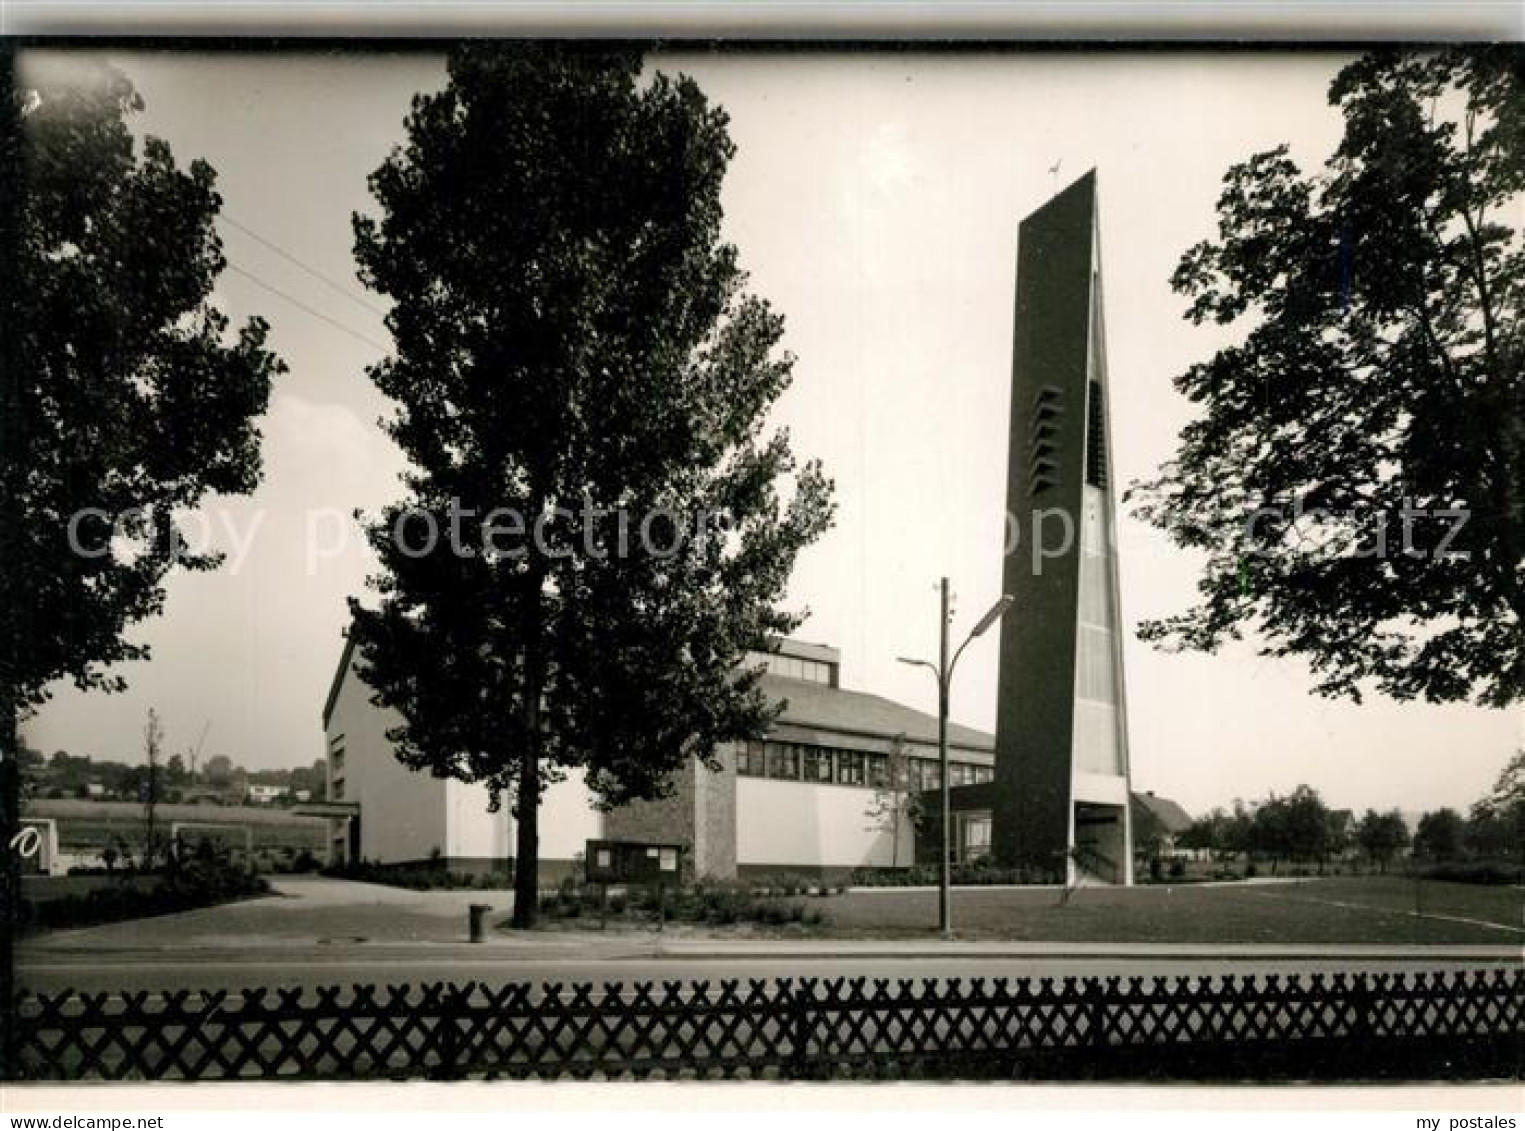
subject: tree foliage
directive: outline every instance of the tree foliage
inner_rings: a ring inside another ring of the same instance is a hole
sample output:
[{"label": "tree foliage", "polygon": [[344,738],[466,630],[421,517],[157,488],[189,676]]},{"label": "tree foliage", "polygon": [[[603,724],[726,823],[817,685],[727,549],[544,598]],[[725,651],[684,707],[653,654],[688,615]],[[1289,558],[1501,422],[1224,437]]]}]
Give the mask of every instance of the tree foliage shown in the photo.
[{"label": "tree foliage", "polygon": [[[10,552],[0,577],[0,604],[11,609],[21,647],[3,692],[9,712],[32,708],[47,698],[46,684],[67,677],[83,688],[120,689],[125,680],[105,670],[117,662],[147,657],[147,646],[126,639],[129,626],[162,610],[165,578],[174,564],[198,571],[216,566],[219,555],[189,553],[175,532],[174,513],[198,505],[208,493],[247,494],[260,479],[258,418],[266,408],[272,378],[284,367],[265,347],[266,324],[253,318],[230,337],[228,320],[211,301],[212,288],[225,263],[213,224],[220,206],[213,170],[202,160],[178,168],[166,142],[150,137],[137,147],[127,121],[143,105],[128,78],[103,65],[64,81],[20,81],[6,125],[13,154],[15,246],[3,288],[4,364],[10,371],[8,451],[0,462]],[[111,522],[120,518],[122,539],[113,540]]]},{"label": "tree foliage", "polygon": [[[689,79],[643,74],[641,56],[627,51],[527,44],[465,46],[451,53],[446,89],[414,98],[405,141],[370,178],[380,217],[356,216],[356,251],[366,283],[393,300],[394,355],[371,369],[372,380],[400,406],[388,429],[413,464],[408,498],[383,512],[368,528],[383,568],[373,580],[377,607],[351,604],[365,680],[404,721],[391,735],[405,765],[488,786],[495,803],[508,796],[517,820],[515,922],[528,926],[536,910],[537,808],[545,784],[575,766],[607,805],[658,794],[686,758],[712,763],[721,742],[761,736],[773,713],[750,672],[739,671],[745,652],[793,629],[802,618],[779,609],[796,555],[830,524],[830,485],[816,463],[797,464],[786,434],[764,430],[765,414],[789,384],[792,359],[779,351],[783,319],[748,291],[735,248],[721,239],[721,181],[733,152],[725,117]],[[688,533],[669,554],[670,522],[648,547],[635,545],[640,522],[664,512]],[[415,553],[426,527],[429,514],[442,536],[431,552]]]},{"label": "tree foliage", "polygon": [[1188,320],[1239,328],[1243,338],[1177,377],[1176,385],[1200,410],[1159,479],[1132,488],[1145,516],[1179,544],[1205,553],[1199,606],[1143,627],[1145,639],[1208,652],[1253,627],[1267,655],[1300,657],[1312,666],[1320,694],[1360,698],[1364,686],[1394,697],[1507,705],[1525,697],[1525,340],[1520,317],[1525,271],[1519,221],[1525,178],[1525,96],[1517,47],[1380,52],[1344,67],[1330,87],[1330,101],[1344,115],[1344,138],[1320,174],[1305,174],[1284,145],[1229,169],[1218,205],[1218,235],[1185,253],[1172,282],[1190,301]]},{"label": "tree foliage", "polygon": [[889,837],[891,845],[891,868],[899,868],[900,845],[905,832],[919,827],[923,818],[921,794],[913,777],[914,760],[903,732],[894,738],[887,753],[883,776],[876,784],[865,814],[869,821],[868,831],[880,832]]},{"label": "tree foliage", "polygon": [[1465,830],[1465,824],[1460,814],[1450,807],[1424,813],[1420,818],[1413,837],[1413,847],[1416,854],[1438,861],[1448,861],[1457,858],[1461,852]]},{"label": "tree foliage", "polygon": [[1292,793],[1285,796],[1272,795],[1254,809],[1248,836],[1248,848],[1253,853],[1276,862],[1282,860],[1323,861],[1329,851],[1332,829],[1331,814],[1317,791],[1306,785],[1299,785]]},{"label": "tree foliage", "polygon": [[1525,749],[1520,749],[1506,764],[1488,795],[1477,802],[1470,810],[1463,842],[1472,855],[1487,858],[1518,858],[1525,862]]},{"label": "tree foliage", "polygon": [[1356,841],[1369,858],[1384,871],[1398,851],[1410,843],[1410,835],[1406,822],[1400,812],[1395,809],[1381,813],[1368,808],[1356,826]]}]

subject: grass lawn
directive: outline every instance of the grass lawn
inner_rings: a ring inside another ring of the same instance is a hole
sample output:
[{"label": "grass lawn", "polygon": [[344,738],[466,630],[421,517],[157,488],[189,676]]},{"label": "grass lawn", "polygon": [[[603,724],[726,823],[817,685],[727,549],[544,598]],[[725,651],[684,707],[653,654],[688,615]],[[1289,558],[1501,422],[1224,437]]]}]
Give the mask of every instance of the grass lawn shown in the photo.
[{"label": "grass lawn", "polygon": [[[1228,943],[1472,944],[1525,946],[1525,890],[1512,887],[1425,882],[1422,896],[1425,915],[1479,920],[1478,924],[1414,915],[1414,884],[1401,876],[1330,877],[1278,884],[1152,886],[1080,889],[1064,907],[1053,890],[956,889],[952,900],[955,931],[959,937],[1035,941]],[[828,923],[819,933],[839,937],[915,937],[935,933],[936,892],[884,890],[808,900],[824,912]]]}]

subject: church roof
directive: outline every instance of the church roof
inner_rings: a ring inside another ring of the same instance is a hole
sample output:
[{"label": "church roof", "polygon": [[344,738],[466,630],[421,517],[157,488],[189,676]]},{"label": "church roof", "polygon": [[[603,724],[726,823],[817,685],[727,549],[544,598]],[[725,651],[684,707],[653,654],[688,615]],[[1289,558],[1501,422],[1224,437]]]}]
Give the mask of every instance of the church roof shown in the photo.
[{"label": "church roof", "polygon": [[1182,832],[1194,822],[1192,818],[1176,801],[1156,795],[1152,792],[1135,792],[1131,794],[1136,818],[1140,810],[1161,827],[1163,831],[1172,835]]},{"label": "church roof", "polygon": [[[934,745],[937,740],[937,717],[871,693],[840,689],[814,682],[764,674],[759,684],[770,698],[787,702],[778,723],[891,739],[903,733],[908,741]],[[973,750],[994,751],[993,735],[949,721],[949,745]]]}]

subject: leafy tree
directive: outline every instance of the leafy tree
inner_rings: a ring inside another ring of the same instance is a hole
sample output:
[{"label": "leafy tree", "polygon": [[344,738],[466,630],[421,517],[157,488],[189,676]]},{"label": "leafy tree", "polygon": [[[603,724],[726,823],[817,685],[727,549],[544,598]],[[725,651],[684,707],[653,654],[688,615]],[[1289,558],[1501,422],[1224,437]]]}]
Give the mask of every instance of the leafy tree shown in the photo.
[{"label": "leafy tree", "polygon": [[1345,853],[1351,844],[1354,833],[1353,822],[1354,814],[1349,810],[1329,810],[1325,846],[1325,856],[1340,856]]},{"label": "leafy tree", "polygon": [[1242,800],[1236,799],[1222,831],[1222,847],[1225,852],[1235,856],[1250,852],[1253,824],[1253,812]]},{"label": "leafy tree", "polygon": [[22,800],[36,795],[46,775],[44,755],[31,747],[23,739],[19,739],[16,751],[16,764],[20,795]]},{"label": "leafy tree", "polygon": [[[219,557],[188,552],[175,530],[173,512],[198,505],[207,492],[247,494],[260,477],[256,419],[266,407],[271,379],[283,366],[265,347],[266,325],[254,318],[228,340],[229,322],[209,300],[224,262],[213,223],[220,204],[211,167],[199,160],[177,168],[167,143],[149,137],[138,151],[126,120],[143,105],[127,78],[102,64],[83,79],[17,83],[13,44],[0,44],[0,299],[0,841],[7,844],[19,820],[15,752],[18,717],[48,699],[47,684],[66,677],[82,688],[118,689],[124,682],[109,666],[148,655],[146,645],[126,640],[125,629],[162,609],[164,578],[171,568],[212,569]],[[19,889],[14,854],[5,853],[1,915],[10,920]],[[10,933],[5,935],[0,1010],[12,1003]]]},{"label": "leafy tree", "polygon": [[1409,831],[1401,813],[1395,809],[1382,814],[1368,808],[1356,828],[1356,840],[1368,857],[1384,872],[1396,853],[1410,842]]},{"label": "leafy tree", "polygon": [[1230,168],[1218,206],[1218,236],[1187,251],[1172,280],[1193,321],[1242,328],[1243,339],[1187,370],[1175,384],[1200,410],[1160,478],[1131,489],[1145,517],[1206,557],[1198,607],[1142,627],[1144,639],[1209,652],[1253,626],[1265,655],[1301,657],[1311,665],[1320,694],[1360,699],[1365,684],[1397,699],[1464,700],[1500,707],[1525,697],[1525,371],[1520,317],[1525,271],[1518,221],[1525,178],[1525,97],[1513,45],[1425,52],[1383,50],[1341,69],[1329,92],[1345,121],[1344,139],[1319,176],[1303,173],[1284,145]]},{"label": "leafy tree", "polygon": [[[13,713],[45,701],[49,682],[68,677],[82,688],[121,689],[126,679],[108,672],[109,665],[147,657],[147,646],[125,639],[124,629],[163,608],[165,575],[176,565],[196,571],[216,567],[220,554],[192,552],[175,531],[174,512],[197,506],[207,493],[248,494],[260,479],[258,418],[266,409],[272,377],[285,368],[265,347],[266,324],[253,318],[229,340],[229,322],[210,299],[225,260],[213,225],[221,203],[211,166],[199,160],[179,169],[166,142],[149,136],[137,150],[127,120],[143,103],[126,77],[102,64],[77,83],[32,86],[20,146],[19,255],[6,265],[5,322],[22,330],[6,337],[7,367],[18,374],[16,456],[6,461],[5,501],[21,519],[19,545],[3,576],[0,604],[22,607],[21,637],[27,641],[5,694]],[[112,542],[114,519],[127,545]]]},{"label": "leafy tree", "polygon": [[721,240],[721,180],[733,152],[724,117],[689,79],[643,74],[638,53],[540,44],[462,46],[450,54],[446,89],[414,98],[405,141],[370,178],[380,217],[355,217],[356,251],[366,283],[391,299],[395,355],[372,368],[371,379],[400,406],[388,430],[413,464],[409,497],[371,522],[368,535],[381,561],[375,610],[352,601],[353,631],[375,702],[398,710],[405,722],[389,735],[406,766],[487,786],[494,806],[509,798],[516,821],[514,924],[532,926],[538,906],[538,808],[544,787],[575,766],[606,805],[659,794],[688,757],[713,765],[721,742],[761,737],[773,714],[743,656],[802,621],[778,609],[797,553],[830,525],[830,485],[816,463],[796,464],[785,433],[765,434],[763,418],[789,383],[792,358],[777,352],[783,320],[747,291],[735,249]]},{"label": "leafy tree", "polygon": [[1413,839],[1413,845],[1415,853],[1437,861],[1453,860],[1460,854],[1464,835],[1464,823],[1459,813],[1449,807],[1424,813],[1419,820]]},{"label": "leafy tree", "polygon": [[1525,747],[1516,752],[1499,774],[1485,802],[1496,809],[1504,809],[1512,806],[1525,805]]},{"label": "leafy tree", "polygon": [[898,868],[900,841],[905,830],[916,826],[921,821],[921,795],[913,776],[914,766],[904,735],[900,734],[893,741],[887,755],[883,778],[876,783],[866,814],[870,821],[869,831],[882,832],[891,839],[892,854],[891,867]]},{"label": "leafy tree", "polygon": [[1331,813],[1316,790],[1306,785],[1299,785],[1285,801],[1285,832],[1289,857],[1298,860],[1313,860],[1322,864],[1329,852],[1331,823]]},{"label": "leafy tree", "polygon": [[1476,803],[1470,812],[1463,836],[1467,849],[1477,856],[1500,859],[1515,857],[1525,858],[1525,748],[1515,754],[1501,772],[1488,796]]},{"label": "leafy tree", "polygon": [[161,785],[160,781],[161,773],[159,762],[163,741],[163,727],[157,712],[150,707],[143,735],[145,761],[143,778],[139,795],[144,807],[144,840],[141,856],[146,870],[152,870],[158,858],[159,842],[156,813]]},{"label": "leafy tree", "polygon": [[235,768],[227,755],[216,755],[207,760],[202,771],[203,780],[207,785],[217,788],[224,788],[231,785]]},{"label": "leafy tree", "polygon": [[1177,838],[1177,843],[1180,847],[1194,851],[1206,852],[1213,856],[1223,854],[1229,815],[1221,806],[1196,818]]},{"label": "leafy tree", "polygon": [[1250,843],[1253,851],[1270,859],[1274,866],[1281,860],[1323,860],[1327,853],[1330,824],[1329,811],[1316,791],[1306,785],[1300,785],[1289,795],[1281,797],[1274,794],[1254,809],[1250,834]]},{"label": "leafy tree", "polygon": [[321,797],[326,787],[327,777],[327,767],[324,759],[319,758],[309,767],[296,767],[290,771],[289,784],[293,792],[306,790],[314,797]]}]

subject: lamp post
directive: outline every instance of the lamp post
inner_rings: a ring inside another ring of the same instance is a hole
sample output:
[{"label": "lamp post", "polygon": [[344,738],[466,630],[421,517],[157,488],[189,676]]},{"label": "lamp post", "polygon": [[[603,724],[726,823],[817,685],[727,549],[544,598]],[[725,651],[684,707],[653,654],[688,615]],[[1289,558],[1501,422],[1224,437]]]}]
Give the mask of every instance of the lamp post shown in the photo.
[{"label": "lamp post", "polygon": [[940,804],[941,808],[941,858],[939,896],[939,928],[944,939],[951,938],[951,831],[950,773],[947,734],[951,680],[958,661],[968,644],[985,633],[1009,608],[1015,598],[1005,594],[991,606],[949,659],[949,585],[947,577],[940,579],[940,621],[939,662],[934,666],[931,662],[898,656],[898,662],[929,668],[936,677],[938,688],[938,743],[941,772]]}]

